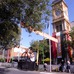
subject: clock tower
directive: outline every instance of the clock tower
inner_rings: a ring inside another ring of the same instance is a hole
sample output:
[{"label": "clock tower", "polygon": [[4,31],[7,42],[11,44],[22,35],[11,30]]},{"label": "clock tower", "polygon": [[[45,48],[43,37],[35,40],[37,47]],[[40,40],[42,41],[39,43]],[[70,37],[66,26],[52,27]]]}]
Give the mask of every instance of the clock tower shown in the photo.
[{"label": "clock tower", "polygon": [[67,59],[67,45],[63,42],[68,39],[67,38],[67,37],[66,33],[70,31],[70,24],[68,16],[68,7],[65,2],[64,0],[53,0],[52,5],[52,13],[53,17],[52,21],[53,29],[53,33],[55,33],[57,40],[58,38],[57,51],[57,56],[58,62],[60,59],[67,60],[66,57]]}]

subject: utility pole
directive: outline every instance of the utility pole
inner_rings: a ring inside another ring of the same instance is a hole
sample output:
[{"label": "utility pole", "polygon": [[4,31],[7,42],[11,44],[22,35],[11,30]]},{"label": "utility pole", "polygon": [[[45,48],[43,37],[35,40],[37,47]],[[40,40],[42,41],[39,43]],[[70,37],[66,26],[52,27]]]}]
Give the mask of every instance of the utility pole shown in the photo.
[{"label": "utility pole", "polygon": [[[51,71],[51,40],[49,38],[49,47],[50,59],[50,73]],[[50,35],[50,24],[49,26],[49,37]]]}]

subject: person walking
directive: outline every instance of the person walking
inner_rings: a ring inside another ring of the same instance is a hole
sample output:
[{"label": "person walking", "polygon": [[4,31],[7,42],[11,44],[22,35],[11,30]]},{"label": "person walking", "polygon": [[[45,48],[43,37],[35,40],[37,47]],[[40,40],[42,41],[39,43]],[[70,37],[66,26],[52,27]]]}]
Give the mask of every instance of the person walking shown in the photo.
[{"label": "person walking", "polygon": [[44,71],[47,71],[47,63],[44,63]]},{"label": "person walking", "polygon": [[70,72],[70,61],[67,61],[66,72]]},{"label": "person walking", "polygon": [[64,72],[65,72],[66,69],[64,64],[64,60],[62,60],[59,68],[59,71]]},{"label": "person walking", "polygon": [[32,50],[31,48],[29,53],[30,55],[31,64],[30,62],[30,69],[33,70],[34,70],[35,64],[34,66],[35,62],[35,56]]}]

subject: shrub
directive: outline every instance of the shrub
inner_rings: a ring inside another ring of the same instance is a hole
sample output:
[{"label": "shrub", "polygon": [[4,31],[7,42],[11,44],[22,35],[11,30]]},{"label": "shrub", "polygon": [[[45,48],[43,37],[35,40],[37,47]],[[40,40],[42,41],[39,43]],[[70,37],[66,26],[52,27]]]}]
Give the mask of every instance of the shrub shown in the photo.
[{"label": "shrub", "polygon": [[5,58],[0,58],[0,62],[5,62]]},{"label": "shrub", "polygon": [[50,58],[45,58],[45,59],[41,61],[43,62],[44,60],[45,63],[49,63],[50,62]]}]

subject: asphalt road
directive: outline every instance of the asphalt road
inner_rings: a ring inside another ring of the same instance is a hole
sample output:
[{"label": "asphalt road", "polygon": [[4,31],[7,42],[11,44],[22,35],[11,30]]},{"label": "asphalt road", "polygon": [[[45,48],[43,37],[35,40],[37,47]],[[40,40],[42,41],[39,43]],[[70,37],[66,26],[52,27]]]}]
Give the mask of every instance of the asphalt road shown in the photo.
[{"label": "asphalt road", "polygon": [[15,68],[0,68],[0,74],[72,74],[70,73],[63,73],[59,72],[57,73],[53,72],[53,73],[48,72],[44,72],[34,71],[27,71],[19,70]]}]

